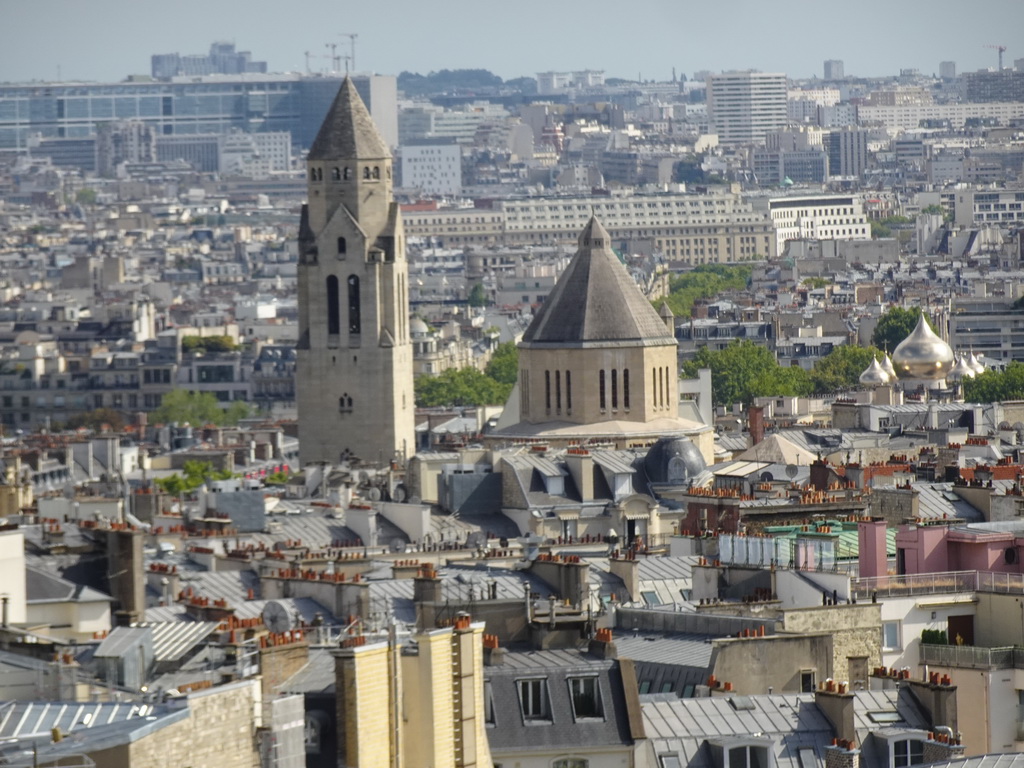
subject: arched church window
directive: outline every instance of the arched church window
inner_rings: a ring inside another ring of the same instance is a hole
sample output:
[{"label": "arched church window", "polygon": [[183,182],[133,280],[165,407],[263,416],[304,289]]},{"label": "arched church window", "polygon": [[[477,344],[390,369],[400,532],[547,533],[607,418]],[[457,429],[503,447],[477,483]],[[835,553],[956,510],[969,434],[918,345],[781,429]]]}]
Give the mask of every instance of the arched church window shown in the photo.
[{"label": "arched church window", "polygon": [[361,329],[360,282],[358,276],[354,275],[349,275],[348,282],[349,333],[354,334],[361,334]]},{"label": "arched church window", "polygon": [[556,410],[556,413],[560,413],[562,405],[561,384],[561,372],[556,370],[555,375]]},{"label": "arched church window", "polygon": [[337,256],[344,256],[347,252],[347,242],[345,237],[337,237]]},{"label": "arched church window", "polygon": [[617,369],[612,369],[611,374],[611,394],[612,410],[618,410],[618,373]]},{"label": "arched church window", "polygon": [[623,405],[626,410],[629,410],[630,406],[629,376],[629,370],[624,368],[622,377],[623,399]]},{"label": "arched church window", "polygon": [[658,406],[657,393],[657,381],[656,368],[652,368],[651,382],[652,384],[652,400],[655,410]]},{"label": "arched church window", "polygon": [[606,372],[602,369],[599,373],[599,407],[602,412],[606,409]]},{"label": "arched church window", "polygon": [[545,370],[545,403],[546,411],[550,413],[551,407],[551,381],[550,370]]},{"label": "arched church window", "polygon": [[567,370],[565,373],[566,401],[566,407],[567,413],[571,413],[572,409],[572,397],[571,376],[571,372]]},{"label": "arched church window", "polygon": [[332,168],[332,181],[339,181],[341,178],[341,170],[337,167]]},{"label": "arched church window", "polygon": [[350,168],[346,166],[343,170],[343,180],[349,180],[351,176],[351,170]]},{"label": "arched church window", "polygon": [[368,166],[363,168],[363,179],[367,180],[371,178],[371,171],[369,167]]},{"label": "arched church window", "polygon": [[322,175],[322,168],[317,168],[316,171],[316,178],[317,182],[322,181],[323,176]]},{"label": "arched church window", "polygon": [[378,166],[374,166],[372,172],[372,178],[376,180],[380,180],[380,170]]},{"label": "arched church window", "polygon": [[336,275],[331,275],[326,278],[328,335],[340,335],[340,308],[339,281]]},{"label": "arched church window", "polygon": [[309,171],[309,180],[312,181],[316,181],[316,169],[314,168],[310,168]]}]

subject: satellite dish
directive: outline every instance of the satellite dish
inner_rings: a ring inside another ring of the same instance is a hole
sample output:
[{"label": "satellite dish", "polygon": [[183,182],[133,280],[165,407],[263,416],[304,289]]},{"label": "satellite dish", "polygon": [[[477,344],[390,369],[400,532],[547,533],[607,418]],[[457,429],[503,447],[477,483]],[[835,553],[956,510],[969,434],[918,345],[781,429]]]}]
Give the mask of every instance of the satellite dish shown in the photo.
[{"label": "satellite dish", "polygon": [[389,550],[393,553],[401,553],[405,552],[406,548],[406,542],[402,539],[398,537],[392,539],[389,545]]},{"label": "satellite dish", "polygon": [[367,499],[371,501],[380,501],[381,497],[381,491],[379,487],[374,486],[369,488],[366,494]]},{"label": "satellite dish", "polygon": [[395,502],[400,503],[404,502],[408,496],[408,491],[405,485],[399,482],[395,487],[392,493],[392,497]]},{"label": "satellite dish", "polygon": [[275,601],[270,601],[265,606],[261,615],[262,620],[267,629],[275,633],[282,633],[288,631],[292,628],[292,618],[284,605]]},{"label": "satellite dish", "polygon": [[786,476],[791,479],[795,478],[799,471],[798,467],[793,464],[788,464],[785,469]]}]

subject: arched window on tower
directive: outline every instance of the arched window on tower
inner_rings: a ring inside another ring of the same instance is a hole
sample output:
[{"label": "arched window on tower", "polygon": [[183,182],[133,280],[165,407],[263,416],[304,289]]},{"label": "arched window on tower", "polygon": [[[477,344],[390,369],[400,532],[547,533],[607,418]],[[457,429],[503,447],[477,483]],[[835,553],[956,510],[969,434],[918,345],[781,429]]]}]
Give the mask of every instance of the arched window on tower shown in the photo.
[{"label": "arched window on tower", "polygon": [[555,375],[556,410],[556,413],[561,413],[562,402],[561,383],[561,372],[556,370]]},{"label": "arched window on tower", "polygon": [[656,368],[652,368],[652,374],[651,378],[652,388],[652,400],[653,406],[656,410],[658,408],[657,391],[657,383]]},{"label": "arched window on tower", "polygon": [[332,168],[332,181],[339,181],[341,178],[341,170],[337,167]]},{"label": "arched window on tower", "polygon": [[347,242],[345,237],[337,237],[337,253],[338,257],[346,255],[347,251]]},{"label": "arched window on tower", "polygon": [[359,277],[355,275],[350,275],[347,282],[348,286],[349,334],[361,334],[361,329],[360,284]]},{"label": "arched window on tower", "polygon": [[550,370],[545,370],[545,407],[547,412],[549,413],[551,409],[551,381]]},{"label": "arched window on tower", "polygon": [[617,410],[619,402],[618,397],[618,373],[617,369],[612,369],[611,374],[611,393],[612,411]]},{"label": "arched window on tower", "polygon": [[601,411],[606,410],[606,372],[602,369],[599,373],[599,407]]},{"label": "arched window on tower", "polygon": [[566,410],[570,415],[572,411],[572,395],[571,376],[571,372],[567,370],[565,374],[566,402]]},{"label": "arched window on tower", "polygon": [[317,168],[316,171],[316,179],[318,182],[322,181],[323,177],[322,172],[322,168]]},{"label": "arched window on tower", "polygon": [[336,275],[329,275],[326,280],[327,306],[327,316],[328,334],[331,336],[336,336],[340,334],[340,308],[339,281]]},{"label": "arched window on tower", "polygon": [[369,166],[363,168],[363,179],[367,180],[371,178],[371,171]]},{"label": "arched window on tower", "polygon": [[623,403],[624,409],[628,411],[630,407],[629,373],[629,369],[624,369],[622,378],[623,396]]},{"label": "arched window on tower", "polygon": [[378,166],[374,166],[372,170],[372,178],[376,180],[380,180],[380,170]]},{"label": "arched window on tower", "polygon": [[309,171],[309,180],[312,181],[316,181],[316,169],[314,168],[310,168]]},{"label": "arched window on tower", "polygon": [[350,168],[346,166],[343,170],[343,180],[349,180],[351,177],[351,170]]}]

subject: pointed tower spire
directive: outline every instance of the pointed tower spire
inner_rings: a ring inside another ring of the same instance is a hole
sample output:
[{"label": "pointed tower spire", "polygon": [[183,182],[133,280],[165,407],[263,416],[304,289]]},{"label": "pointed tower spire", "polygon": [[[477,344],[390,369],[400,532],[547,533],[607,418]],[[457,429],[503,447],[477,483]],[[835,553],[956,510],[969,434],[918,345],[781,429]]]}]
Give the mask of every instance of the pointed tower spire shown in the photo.
[{"label": "pointed tower spire", "polygon": [[308,160],[315,161],[342,159],[389,158],[390,154],[351,78],[346,76],[334,101],[331,106],[309,151]]}]

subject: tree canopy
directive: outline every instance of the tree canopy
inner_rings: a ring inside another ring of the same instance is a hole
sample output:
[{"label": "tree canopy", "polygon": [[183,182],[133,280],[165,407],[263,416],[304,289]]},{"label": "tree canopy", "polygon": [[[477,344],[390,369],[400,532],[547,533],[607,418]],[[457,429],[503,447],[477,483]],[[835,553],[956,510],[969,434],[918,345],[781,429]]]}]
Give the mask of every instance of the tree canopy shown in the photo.
[{"label": "tree canopy", "polygon": [[499,345],[495,350],[485,369],[485,374],[498,383],[510,387],[516,383],[518,376],[518,349],[515,342],[509,341]]},{"label": "tree canopy", "polygon": [[825,394],[855,387],[859,384],[859,377],[868,368],[873,358],[881,359],[881,352],[875,347],[863,347],[852,345],[843,345],[833,349],[830,353],[816,362],[810,374],[815,393]]},{"label": "tree canopy", "polygon": [[117,432],[123,430],[125,423],[124,415],[119,411],[109,408],[99,408],[92,410],[75,414],[68,419],[67,427],[71,429],[87,428],[99,433],[105,424],[113,431]]},{"label": "tree canopy", "polygon": [[694,359],[683,364],[683,375],[695,377],[699,368],[710,368],[712,376],[712,397],[715,405],[728,405],[738,402],[750,405],[756,397],[782,395],[809,395],[812,390],[811,380],[807,372],[800,368],[781,366],[771,351],[748,340],[736,340],[720,351],[705,347],[701,348]]},{"label": "tree canopy", "polygon": [[489,303],[487,292],[482,283],[477,282],[472,285],[467,298],[468,304],[472,307],[486,307]]},{"label": "tree canopy", "polygon": [[215,335],[213,336],[183,336],[181,343],[183,352],[225,352],[237,350],[238,345],[233,342],[229,335]]},{"label": "tree canopy", "polygon": [[416,405],[422,407],[497,405],[505,403],[512,388],[512,384],[501,383],[474,368],[468,367],[460,369],[450,369],[436,376],[418,376],[414,382]]},{"label": "tree canopy", "polygon": [[432,71],[426,75],[405,71],[399,74],[397,80],[398,88],[409,96],[458,91],[472,91],[499,87],[503,84],[502,78],[485,69],[443,69],[439,71]]},{"label": "tree canopy", "polygon": [[699,299],[713,298],[728,290],[742,290],[747,287],[752,271],[750,267],[714,264],[699,266],[689,272],[672,277],[670,281],[670,294],[655,303],[660,306],[661,301],[665,301],[677,317],[690,317],[694,302]]},{"label": "tree canopy", "polygon": [[176,389],[164,395],[161,406],[151,414],[151,421],[158,423],[188,423],[192,425],[201,425],[209,423],[220,425],[231,425],[250,415],[251,407],[243,401],[232,401],[226,408],[222,408],[220,403],[212,393],[206,392],[201,393],[182,389]]},{"label": "tree canopy", "polygon": [[155,481],[158,486],[167,493],[174,495],[179,495],[190,492],[198,488],[209,480],[223,480],[232,478],[232,472],[225,470],[215,470],[212,463],[195,460],[185,461],[182,470],[182,474],[176,473],[169,476]]},{"label": "tree canopy", "polygon": [[1024,363],[1013,361],[1007,365],[1005,371],[988,370],[972,379],[968,378],[963,381],[964,397],[967,402],[988,403],[1009,400],[1024,399]]},{"label": "tree canopy", "polygon": [[[920,307],[913,307],[908,309],[896,306],[890,309],[880,317],[872,335],[872,345],[890,354],[916,327],[921,311]],[[935,326],[928,320],[929,325],[934,332]]]}]

